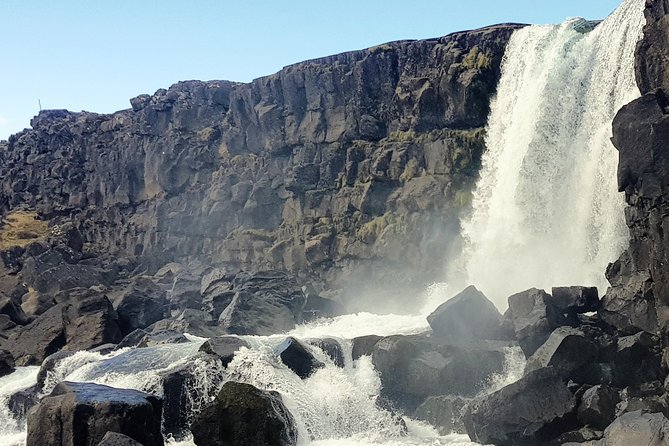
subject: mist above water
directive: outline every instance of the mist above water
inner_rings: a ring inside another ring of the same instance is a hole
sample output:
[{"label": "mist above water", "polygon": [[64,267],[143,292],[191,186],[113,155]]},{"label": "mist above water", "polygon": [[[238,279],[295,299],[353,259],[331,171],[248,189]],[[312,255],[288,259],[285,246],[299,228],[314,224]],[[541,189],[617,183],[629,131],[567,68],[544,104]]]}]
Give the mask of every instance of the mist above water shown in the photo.
[{"label": "mist above water", "polygon": [[473,200],[473,214],[463,225],[464,250],[461,260],[449,270],[448,281],[455,288],[473,283],[501,308],[506,308],[506,298],[513,293],[533,287],[548,289],[553,286],[576,285],[598,286],[602,294],[608,286],[604,274],[607,264],[615,260],[626,246],[628,239],[624,218],[624,196],[617,191],[616,174],[618,154],[610,141],[612,119],[621,107],[640,95],[634,79],[634,49],[642,33],[644,0],[626,0],[615,12],[593,30],[584,32],[592,26],[581,19],[571,19],[558,26],[531,26],[515,32],[508,45],[502,67],[502,76],[488,121],[486,142],[487,148]]}]

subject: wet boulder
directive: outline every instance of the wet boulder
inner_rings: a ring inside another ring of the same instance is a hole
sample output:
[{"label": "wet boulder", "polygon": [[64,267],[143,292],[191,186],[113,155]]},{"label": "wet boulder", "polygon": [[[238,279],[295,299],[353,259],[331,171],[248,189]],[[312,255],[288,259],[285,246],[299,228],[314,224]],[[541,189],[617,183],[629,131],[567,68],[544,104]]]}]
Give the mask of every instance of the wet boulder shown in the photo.
[{"label": "wet boulder", "polygon": [[541,368],[550,367],[566,380],[570,379],[580,383],[587,381],[582,370],[597,358],[598,352],[598,346],[586,336],[584,332],[578,329],[569,327],[558,327],[549,337],[543,345],[539,347],[527,361],[525,369],[525,374]]},{"label": "wet boulder", "polygon": [[600,306],[597,287],[569,286],[571,287],[553,287],[551,292],[552,296],[551,302],[553,305],[566,313],[571,313],[575,314],[580,313],[594,312],[598,310]]},{"label": "wet boulder", "polygon": [[252,335],[268,335],[284,332],[294,328],[296,324],[302,322],[302,312],[305,304],[306,298],[301,288],[293,277],[281,271],[265,271],[248,275],[240,273],[235,279],[235,294],[231,302],[221,314],[219,318],[219,326],[228,333]]},{"label": "wet boulder", "polygon": [[119,298],[115,299],[114,305],[119,317],[119,325],[123,334],[127,334],[138,328],[145,328],[154,323],[169,316],[169,309],[165,291],[148,278],[138,278],[131,285]]},{"label": "wet boulder", "polygon": [[379,372],[382,384],[382,395],[390,400],[400,408],[409,411],[415,410],[427,397],[448,394],[457,396],[472,397],[484,389],[492,375],[503,372],[505,361],[505,352],[502,346],[479,341],[479,344],[471,343],[467,346],[444,344],[438,342],[426,335],[414,335],[408,336],[396,335],[384,338],[376,343],[373,350],[372,359],[375,368]]},{"label": "wet boulder", "polygon": [[46,381],[49,374],[53,374],[55,369],[59,362],[66,358],[73,356],[76,352],[63,351],[59,351],[52,354],[45,358],[42,362],[39,369],[37,377],[37,384],[38,388],[42,389]]},{"label": "wet boulder", "polygon": [[24,422],[30,409],[38,404],[40,396],[39,387],[36,385],[29,388],[12,394],[9,399],[7,405],[14,419]]},{"label": "wet boulder", "polygon": [[15,369],[15,362],[13,357],[8,351],[0,349],[0,377],[13,373]]},{"label": "wet boulder", "polygon": [[341,345],[338,340],[331,338],[323,338],[319,339],[309,339],[305,340],[305,342],[318,348],[322,350],[333,362],[335,366],[342,368],[345,366],[344,353]]},{"label": "wet boulder", "polygon": [[45,397],[28,414],[27,431],[27,446],[60,446],[65,445],[82,446],[95,445],[101,441],[109,430],[124,434],[145,446],[163,446],[164,442],[161,432],[161,421],[162,403],[160,399],[137,390],[119,389],[97,384],[62,382],[55,387],[51,394]]},{"label": "wet boulder", "polygon": [[117,349],[133,347],[140,348],[150,347],[158,345],[182,343],[189,342],[187,338],[182,333],[172,330],[167,330],[151,332],[141,329],[136,329],[121,340],[116,347]]},{"label": "wet boulder", "polygon": [[551,296],[542,290],[534,288],[513,295],[508,298],[508,317],[511,319],[516,338],[522,350],[528,358],[546,341],[554,329],[565,324],[564,315],[551,302]]},{"label": "wet boulder", "polygon": [[428,397],[416,410],[413,416],[414,418],[428,422],[437,429],[440,435],[446,435],[450,433],[466,434],[466,429],[464,425],[463,419],[465,411],[472,399],[449,395]]},{"label": "wet boulder", "polygon": [[384,338],[383,336],[373,335],[367,335],[365,336],[357,337],[352,340],[352,358],[354,361],[358,359],[363,356],[372,355],[373,349],[377,342]]},{"label": "wet boulder", "polygon": [[468,407],[464,419],[467,432],[471,440],[482,444],[509,445],[539,445],[558,435],[564,421],[576,408],[576,400],[559,375],[548,367],[531,372],[518,381],[495,392],[477,399]]},{"label": "wet boulder", "polygon": [[118,320],[118,316],[107,296],[103,293],[92,289],[73,289],[58,294],[56,298],[67,302],[63,308],[63,321],[66,344],[63,348],[68,351],[86,350],[103,344],[118,343],[122,338]]},{"label": "wet boulder", "polygon": [[96,446],[143,446],[142,444],[127,436],[119,433],[110,431],[106,433],[102,439]]},{"label": "wet boulder", "polygon": [[577,412],[578,420],[585,425],[598,429],[605,429],[614,419],[616,415],[616,406],[620,401],[620,395],[618,391],[606,385],[597,385],[586,390],[582,397]]},{"label": "wet boulder", "polygon": [[308,347],[293,337],[288,337],[280,344],[275,348],[275,353],[288,368],[301,378],[305,379],[312,375],[318,369],[326,366],[315,357]]},{"label": "wet boulder", "polygon": [[198,446],[228,446],[261,445],[292,446],[297,444],[297,430],[293,418],[277,392],[260,390],[248,384],[228,381],[224,384],[214,402],[205,408],[197,417],[190,428],[193,433],[194,443]]},{"label": "wet boulder", "polygon": [[502,317],[493,303],[481,292],[473,286],[470,286],[438,307],[427,319],[435,335],[454,341],[476,339],[498,339],[500,335],[500,325]]},{"label": "wet boulder", "polygon": [[224,367],[227,367],[229,363],[233,360],[236,353],[243,347],[250,348],[249,343],[239,337],[233,336],[218,336],[210,339],[204,342],[198,351],[217,356],[221,360]]},{"label": "wet boulder", "polygon": [[322,297],[314,293],[308,293],[306,303],[303,312],[303,318],[306,322],[320,318],[331,318],[346,314],[346,309],[340,304],[334,300]]}]

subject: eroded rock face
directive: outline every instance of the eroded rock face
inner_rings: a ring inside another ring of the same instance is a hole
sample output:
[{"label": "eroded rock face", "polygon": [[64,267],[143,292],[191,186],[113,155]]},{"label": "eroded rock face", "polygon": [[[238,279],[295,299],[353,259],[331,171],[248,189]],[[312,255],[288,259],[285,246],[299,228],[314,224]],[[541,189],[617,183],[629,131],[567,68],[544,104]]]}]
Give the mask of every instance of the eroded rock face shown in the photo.
[{"label": "eroded rock face", "polygon": [[[222,81],[181,83],[131,100],[132,108],[110,115],[53,110],[41,112],[32,122],[32,129],[19,133],[0,146],[0,212],[25,204],[47,217],[69,215],[81,239],[71,238],[70,248],[81,248],[84,241],[102,252],[139,257],[152,268],[189,255],[222,262],[231,270],[283,269],[300,276],[314,276],[319,292],[348,286],[359,307],[369,308],[375,301],[374,290],[388,302],[393,295],[405,296],[441,275],[440,259],[451,246],[461,210],[467,208],[483,149],[484,126],[500,72],[500,64],[509,36],[519,25],[502,25],[422,41],[402,41],[296,64],[246,85]],[[99,271],[76,263],[63,264],[66,273],[82,268],[79,283],[58,283],[58,269],[41,270],[30,264],[37,290],[81,286],[89,279],[96,281]]]}]

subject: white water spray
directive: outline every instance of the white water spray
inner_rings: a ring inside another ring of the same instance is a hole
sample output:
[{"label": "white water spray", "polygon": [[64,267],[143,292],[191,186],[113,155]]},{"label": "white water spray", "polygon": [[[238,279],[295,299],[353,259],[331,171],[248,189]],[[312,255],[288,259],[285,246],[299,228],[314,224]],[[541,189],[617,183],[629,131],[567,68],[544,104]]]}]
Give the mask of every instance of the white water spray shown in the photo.
[{"label": "white water spray", "polygon": [[617,152],[610,141],[612,119],[622,106],[640,95],[634,79],[634,48],[642,32],[644,0],[626,0],[614,13],[590,32],[581,32],[589,24],[581,19],[573,19],[557,26],[531,26],[515,32],[507,48],[496,98],[491,105],[482,170],[473,199],[473,213],[469,221],[463,222],[463,234],[466,244],[461,262],[449,272],[449,282],[458,285],[474,284],[504,309],[508,295],[531,287],[546,288],[565,285],[588,285],[606,289],[605,267],[619,256],[627,242],[627,231],[624,223],[623,196],[616,191]]}]

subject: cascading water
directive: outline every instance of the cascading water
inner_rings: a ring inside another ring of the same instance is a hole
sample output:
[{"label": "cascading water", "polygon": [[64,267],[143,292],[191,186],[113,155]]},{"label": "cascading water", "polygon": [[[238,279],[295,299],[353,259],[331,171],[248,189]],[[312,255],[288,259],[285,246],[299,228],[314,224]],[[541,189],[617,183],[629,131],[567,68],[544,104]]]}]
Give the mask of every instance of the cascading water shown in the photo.
[{"label": "cascading water", "polygon": [[505,299],[511,294],[533,287],[549,289],[553,286],[576,285],[598,286],[602,292],[606,289],[605,267],[619,256],[627,243],[627,231],[624,223],[623,196],[618,193],[616,181],[617,152],[610,141],[612,121],[618,109],[640,95],[634,79],[634,49],[642,31],[644,1],[626,0],[615,12],[591,31],[591,24],[581,19],[571,19],[558,26],[531,26],[515,32],[508,45],[502,67],[502,76],[488,121],[486,142],[487,150],[473,200],[473,213],[468,221],[463,222],[464,251],[461,260],[448,272],[448,281],[454,290],[470,283],[476,285],[501,308],[506,307]]}]

